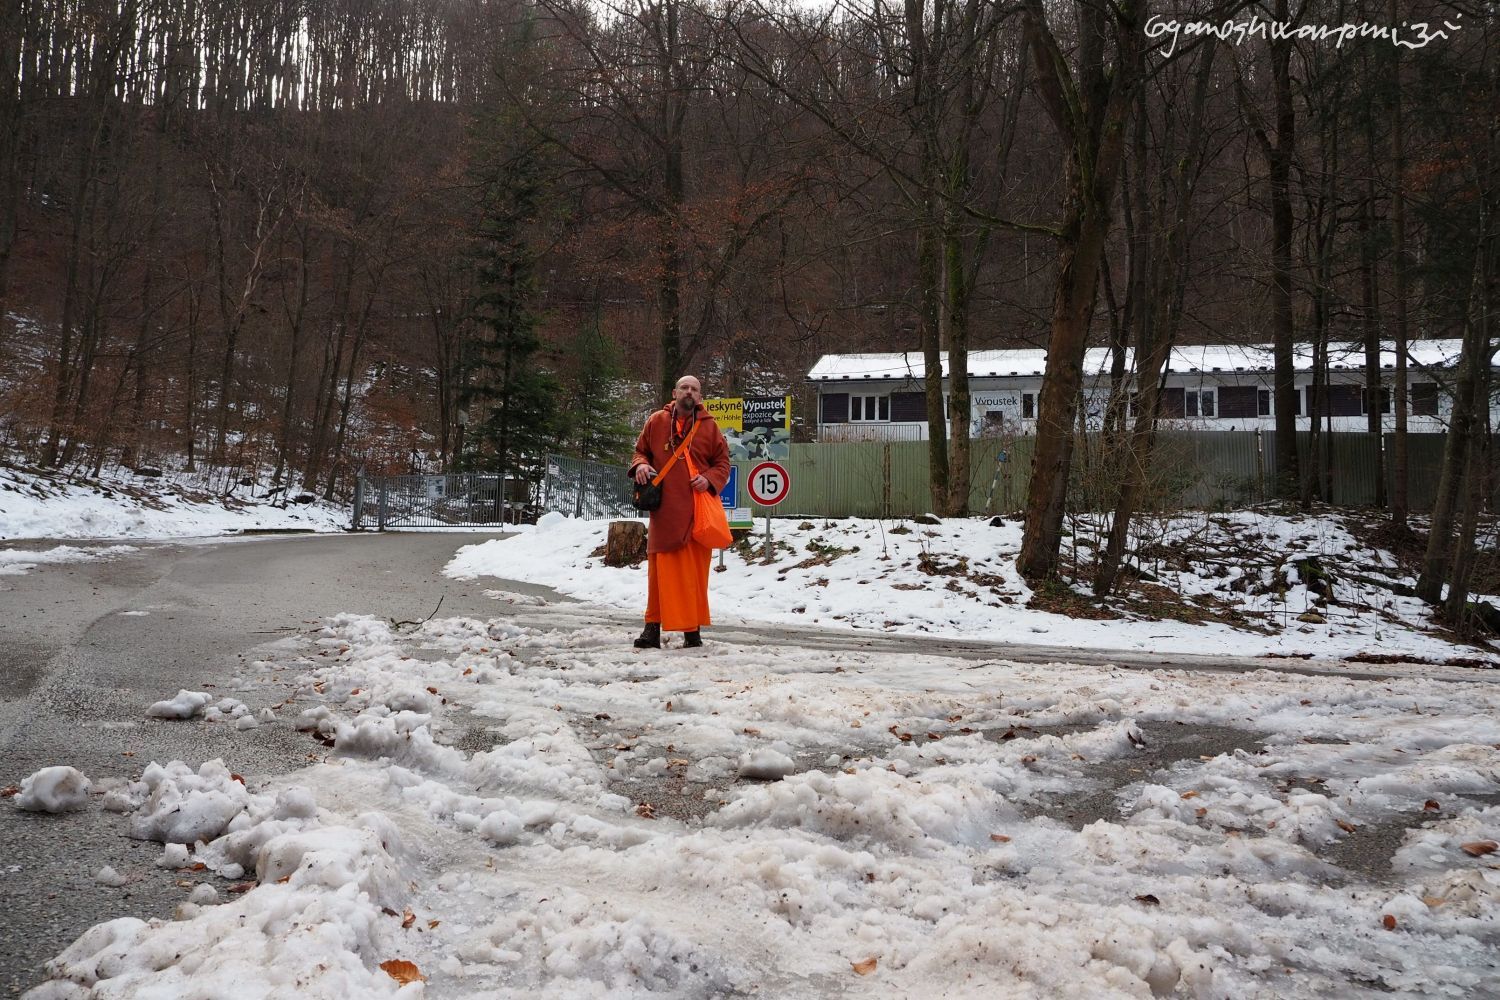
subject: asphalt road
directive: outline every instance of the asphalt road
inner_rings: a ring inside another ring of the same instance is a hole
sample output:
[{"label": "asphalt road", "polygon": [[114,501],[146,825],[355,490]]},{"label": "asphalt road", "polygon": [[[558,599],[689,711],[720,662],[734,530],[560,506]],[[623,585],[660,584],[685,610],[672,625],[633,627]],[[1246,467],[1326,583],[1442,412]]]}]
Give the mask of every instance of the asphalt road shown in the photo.
[{"label": "asphalt road", "polygon": [[[482,594],[495,584],[449,581],[438,572],[457,547],[492,536],[420,534],[377,536],[284,536],[182,544],[141,544],[137,552],[104,561],[39,566],[23,576],[0,576],[0,787],[14,785],[43,766],[71,764],[93,779],[136,778],[147,762],[179,759],[195,764],[221,756],[239,773],[278,774],[304,765],[308,741],[283,725],[248,730],[147,720],[143,709],[183,688],[224,692],[261,646],[315,627],[324,615],[349,610],[404,620],[424,620],[442,600],[441,614],[501,616],[504,608]],[[166,917],[185,896],[175,873],[153,867],[162,847],[127,838],[122,817],[96,809],[54,816],[25,813],[0,802],[0,996],[16,994],[40,981],[42,964],[94,923],[119,916]],[[146,875],[123,889],[102,890],[93,876],[104,864]],[[51,549],[55,541],[6,545]]]},{"label": "asphalt road", "polygon": [[[44,766],[69,763],[94,779],[136,778],[147,762],[179,759],[196,764],[219,756],[244,775],[277,775],[304,765],[309,741],[282,724],[239,732],[228,726],[186,725],[144,718],[145,707],[184,688],[232,694],[232,683],[262,647],[316,628],[325,616],[342,611],[375,614],[397,622],[439,616],[507,617],[546,628],[618,622],[623,648],[638,628],[639,616],[566,601],[542,588],[492,581],[453,581],[439,573],[457,547],[494,536],[390,533],[385,535],[272,537],[140,545],[136,552],[104,561],[40,566],[25,575],[0,577],[0,787],[9,786]],[[0,996],[17,994],[40,980],[42,964],[94,923],[119,916],[168,917],[185,896],[180,873],[155,868],[161,845],[128,839],[123,817],[96,809],[56,816],[31,814],[0,804]],[[1386,671],[1329,663],[1089,652],[1068,649],[743,626],[712,629],[711,641],[949,655],[975,660],[1109,662],[1138,670],[1169,666],[1219,670],[1265,669],[1379,678]],[[1254,733],[1182,732],[1171,756],[1223,751],[1217,744],[1254,745]],[[551,597],[544,606],[509,605],[484,596],[492,588]],[[93,876],[106,863],[137,878],[124,888],[104,890]],[[1085,823],[1094,812],[1082,808],[1064,816]],[[9,543],[50,549],[54,542]]]}]

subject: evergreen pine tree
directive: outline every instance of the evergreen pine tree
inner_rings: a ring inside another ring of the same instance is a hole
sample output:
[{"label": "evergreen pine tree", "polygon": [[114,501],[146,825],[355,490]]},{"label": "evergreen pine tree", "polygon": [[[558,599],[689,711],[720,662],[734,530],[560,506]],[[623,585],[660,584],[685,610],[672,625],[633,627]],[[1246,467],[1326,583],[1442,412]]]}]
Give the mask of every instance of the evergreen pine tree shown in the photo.
[{"label": "evergreen pine tree", "polygon": [[628,419],[630,411],[624,362],[620,348],[594,324],[581,328],[564,347],[571,364],[565,375],[562,393],[565,403],[559,437],[567,453],[580,459],[619,464],[627,459],[635,431]]},{"label": "evergreen pine tree", "polygon": [[464,405],[474,419],[465,440],[463,467],[537,479],[545,451],[554,442],[558,417],[558,383],[542,362],[538,332],[536,264],[545,190],[544,167],[537,149],[523,140],[519,129],[501,113],[492,119],[491,153],[476,171],[480,198],[480,219],[476,242],[478,286],[475,309],[477,335],[469,348]]}]

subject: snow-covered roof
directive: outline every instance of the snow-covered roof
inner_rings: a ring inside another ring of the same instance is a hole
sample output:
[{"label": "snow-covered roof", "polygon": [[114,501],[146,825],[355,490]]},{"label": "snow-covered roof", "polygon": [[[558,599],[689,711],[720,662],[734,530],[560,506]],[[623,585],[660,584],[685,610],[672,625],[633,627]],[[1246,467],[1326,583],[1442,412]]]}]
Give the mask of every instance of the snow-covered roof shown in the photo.
[{"label": "snow-covered roof", "polygon": [[[808,382],[833,382],[860,380],[919,380],[925,377],[925,359],[921,352],[823,355],[809,372]],[[1173,348],[1167,370],[1177,373],[1221,372],[1246,372],[1267,373],[1275,370],[1271,344],[1244,345],[1186,345]],[[1047,352],[1040,348],[969,351],[968,366],[970,377],[1041,376],[1045,371]],[[1409,341],[1408,358],[1416,368],[1447,368],[1455,366],[1462,345],[1459,339]],[[1361,370],[1364,366],[1364,346],[1343,344],[1329,347],[1329,367],[1333,370]],[[1111,351],[1107,348],[1094,348],[1085,352],[1084,369],[1087,374],[1103,374],[1109,370]],[[1312,370],[1312,346],[1298,343],[1293,354],[1297,371]],[[1394,370],[1396,359],[1393,342],[1381,342],[1381,368]],[[947,352],[941,352],[944,375],[948,373]],[[1133,351],[1127,350],[1127,369],[1133,367]]]}]

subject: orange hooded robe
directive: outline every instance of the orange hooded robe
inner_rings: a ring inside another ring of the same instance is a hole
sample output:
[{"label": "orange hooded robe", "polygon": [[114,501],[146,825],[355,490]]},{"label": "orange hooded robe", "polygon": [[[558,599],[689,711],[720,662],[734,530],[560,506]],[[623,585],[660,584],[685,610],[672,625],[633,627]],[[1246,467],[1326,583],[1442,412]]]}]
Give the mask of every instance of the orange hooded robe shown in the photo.
[{"label": "orange hooded robe", "polygon": [[687,450],[662,480],[662,505],[650,514],[648,537],[648,600],[644,617],[647,622],[659,622],[664,631],[694,631],[711,623],[707,597],[710,551],[692,540],[695,495],[690,483],[695,473],[705,476],[716,494],[727,482],[731,468],[727,443],[714,420],[700,403],[690,421],[677,421],[672,402],[651,415],[637,440],[629,471],[632,478],[636,467],[645,462],[660,471],[670,459],[677,444],[692,429],[692,439]]}]

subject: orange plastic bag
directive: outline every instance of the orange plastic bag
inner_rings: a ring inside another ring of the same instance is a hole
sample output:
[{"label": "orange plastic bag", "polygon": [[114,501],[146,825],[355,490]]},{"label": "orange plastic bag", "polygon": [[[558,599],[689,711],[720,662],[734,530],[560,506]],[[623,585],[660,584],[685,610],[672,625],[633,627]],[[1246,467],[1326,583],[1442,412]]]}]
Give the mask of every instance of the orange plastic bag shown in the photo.
[{"label": "orange plastic bag", "polygon": [[724,549],[730,546],[732,539],[724,507],[718,494],[710,490],[694,493],[695,512],[692,533],[693,539],[699,544],[709,549]]}]

